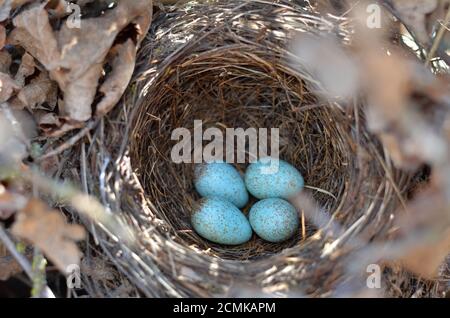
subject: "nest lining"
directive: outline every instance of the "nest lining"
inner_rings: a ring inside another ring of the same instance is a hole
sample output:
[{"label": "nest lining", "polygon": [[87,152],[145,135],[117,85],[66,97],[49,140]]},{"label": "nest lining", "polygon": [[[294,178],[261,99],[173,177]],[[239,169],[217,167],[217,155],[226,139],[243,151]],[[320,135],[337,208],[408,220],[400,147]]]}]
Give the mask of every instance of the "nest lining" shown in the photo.
[{"label": "nest lining", "polygon": [[[193,166],[189,164],[174,164],[169,156],[172,148],[171,133],[177,127],[192,128],[194,120],[203,120],[204,127],[280,128],[280,157],[296,166],[303,174],[310,193],[326,213],[329,220],[339,223],[346,235],[342,242],[359,235],[371,240],[384,237],[391,226],[390,216],[399,207],[401,195],[410,187],[411,177],[394,169],[374,138],[367,132],[364,123],[364,107],[360,105],[341,105],[319,99],[316,85],[310,75],[291,67],[286,59],[288,40],[295,32],[334,33],[345,43],[349,32],[336,21],[329,21],[295,1],[234,1],[217,1],[214,5],[191,3],[156,16],[152,29],[140,53],[137,75],[124,100],[123,107],[110,115],[110,129],[116,132],[103,141],[99,153],[106,149],[118,164],[110,187],[119,199],[114,201],[142,238],[139,250],[131,257],[122,258],[115,263],[147,296],[197,296],[230,295],[230,287],[238,283],[267,288],[283,285],[311,296],[330,295],[330,291],[340,284],[345,269],[339,260],[350,252],[345,247],[331,259],[321,257],[324,246],[333,239],[319,234],[323,231],[306,220],[306,230],[283,244],[271,244],[256,237],[242,246],[224,247],[207,241],[193,232],[189,220],[194,204],[199,198],[193,187]],[[244,172],[246,164],[241,164],[236,167]],[[118,193],[117,182],[124,189]],[[113,122],[126,121],[119,126]]]}]

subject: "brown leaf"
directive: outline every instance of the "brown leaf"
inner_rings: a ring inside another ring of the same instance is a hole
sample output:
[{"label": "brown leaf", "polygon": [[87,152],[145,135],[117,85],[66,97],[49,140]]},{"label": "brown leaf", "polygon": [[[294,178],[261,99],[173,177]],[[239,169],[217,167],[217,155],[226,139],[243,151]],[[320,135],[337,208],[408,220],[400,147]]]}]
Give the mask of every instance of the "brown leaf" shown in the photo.
[{"label": "brown leaf", "polygon": [[119,2],[117,6],[114,10],[109,11],[102,16],[95,18],[84,19],[81,24],[81,28],[70,28],[66,25],[63,25],[57,36],[59,45],[61,48],[61,55],[60,70],[55,70],[54,77],[64,89],[65,83],[73,81],[79,78],[95,64],[102,64],[120,32],[130,26],[131,31],[129,37],[136,36],[138,44],[142,40],[148,29],[150,24],[152,13],[151,0],[137,0],[132,2],[124,1]]},{"label": "brown leaf", "polygon": [[427,243],[425,242],[416,246],[413,250],[405,255],[401,260],[406,269],[413,272],[423,278],[428,279],[435,279],[439,273],[439,269],[444,262],[446,258],[450,253],[450,228],[446,232],[439,234],[438,239],[431,240]]},{"label": "brown leaf", "polygon": [[10,16],[11,10],[30,2],[34,0],[0,0],[0,21],[2,21],[7,20]]},{"label": "brown leaf", "polygon": [[77,121],[82,122],[89,120],[92,115],[92,103],[94,100],[96,94],[98,82],[102,74],[102,64],[94,64],[91,68],[86,71],[82,76],[75,80],[69,82],[63,87],[64,95],[64,105],[60,105],[60,109],[61,115]]},{"label": "brown leaf", "polygon": [[39,129],[43,131],[46,136],[51,137],[59,137],[65,134],[65,133],[74,129],[81,128],[83,127],[83,123],[70,120],[66,118],[57,116],[55,113],[51,113],[39,111],[34,113],[38,124]]},{"label": "brown leaf", "polygon": [[15,28],[11,33],[9,37],[10,43],[14,45],[20,45],[29,53],[38,60],[50,71],[58,67],[60,56],[58,45],[49,21],[48,13],[44,8],[46,4],[33,5],[29,8],[18,15],[13,21]]},{"label": "brown leaf", "polygon": [[6,42],[6,31],[3,25],[0,24],[0,50],[2,50]]},{"label": "brown leaf", "polygon": [[[17,274],[22,273],[23,269],[20,265],[15,259],[9,252],[5,246],[0,242],[0,281],[5,281]],[[25,257],[30,258],[31,254],[30,251],[25,251]]]},{"label": "brown leaf", "polygon": [[29,113],[25,111],[13,110],[6,110],[0,109],[0,152],[4,158],[13,162],[17,162],[26,157],[28,153],[27,148],[30,139],[36,137],[36,129],[34,121]]},{"label": "brown leaf", "polygon": [[[120,2],[114,10],[109,11],[101,17],[86,19],[82,21],[81,28],[70,28],[65,24],[58,33],[58,42],[62,52],[60,64],[60,68],[52,71],[51,76],[57,81],[64,92],[64,108],[63,115],[77,121],[87,121],[92,115],[92,104],[94,100],[99,80],[102,74],[104,62],[119,33],[130,24],[136,30],[138,42],[142,40],[149,27],[152,9],[150,0],[141,0],[132,2]],[[115,89],[102,104],[100,108],[104,110],[111,108],[110,104],[120,98],[115,97],[122,89],[124,79],[119,83],[119,76],[116,71],[112,76],[113,78],[105,88],[111,88]],[[121,57],[125,58],[131,53],[127,43]],[[121,65],[121,71],[128,71],[123,78],[128,78],[129,67]]]},{"label": "brown leaf", "polygon": [[111,66],[113,70],[99,90],[104,96],[100,103],[97,105],[96,112],[96,116],[102,116],[108,113],[117,103],[125,91],[132,77],[135,65],[136,53],[136,46],[130,38],[127,42],[117,46],[116,54],[112,58]]},{"label": "brown leaf", "polygon": [[11,65],[12,62],[12,58],[10,54],[6,51],[0,51],[0,73],[9,73],[9,69]]},{"label": "brown leaf", "polygon": [[49,1],[46,7],[52,18],[62,18],[69,15],[71,11],[69,10],[68,9],[68,2],[65,0],[52,0],[54,1]]},{"label": "brown leaf", "polygon": [[12,0],[0,0],[0,21],[3,21],[9,18],[11,9],[12,9]]},{"label": "brown leaf", "polygon": [[65,272],[68,266],[74,264],[80,265],[81,253],[75,242],[81,240],[85,237],[85,231],[81,226],[67,224],[62,214],[58,211],[52,210],[44,203],[37,199],[31,199],[23,210],[20,211],[12,228],[13,234],[28,241],[42,250],[45,254],[57,267],[60,271]]},{"label": "brown leaf", "polygon": [[0,281],[5,281],[9,279],[15,275],[20,273],[24,270],[21,267],[14,258],[10,255],[6,255],[4,256],[0,256]]},{"label": "brown leaf", "polygon": [[393,0],[394,7],[398,12],[403,20],[414,32],[422,44],[428,44],[430,41],[430,35],[427,30],[426,15],[431,13],[437,8],[438,2],[437,0]]},{"label": "brown leaf", "polygon": [[[60,115],[58,119],[60,123],[59,128],[50,130],[52,135],[60,135],[86,121],[92,117],[92,109],[95,98],[98,93],[104,95],[98,106],[98,114],[104,114],[115,105],[123,93],[131,77],[135,61],[136,47],[142,41],[150,26],[152,13],[152,0],[137,0],[135,1],[120,1],[115,8],[107,11],[99,17],[82,19],[81,28],[72,28],[63,22],[60,31],[54,31],[51,26],[47,10],[56,9],[46,3],[31,5],[19,14],[13,21],[16,28],[11,32],[9,42],[24,47],[26,51],[43,64],[50,74],[50,78],[57,82],[64,95],[63,102],[59,104]],[[98,87],[100,78],[104,75],[103,67],[107,56],[113,57],[109,64],[113,66],[112,72],[105,78],[102,87]],[[30,88],[26,88],[14,103],[18,107],[22,104],[30,104],[30,99],[24,97]],[[43,101],[43,97],[42,90],[37,99],[38,103]]]},{"label": "brown leaf", "polygon": [[21,88],[8,74],[4,73],[0,73],[0,103],[6,102],[6,101],[10,99],[13,94]]},{"label": "brown leaf", "polygon": [[398,227],[398,235],[405,241],[404,248],[405,253],[400,259],[401,263],[409,270],[422,277],[428,279],[432,279],[437,277],[439,268],[450,253],[450,211],[447,200],[444,193],[432,183],[427,189],[423,189],[417,193],[415,198],[409,203],[405,214],[395,222]]},{"label": "brown leaf", "polygon": [[17,96],[21,103],[29,108],[29,109],[42,108],[44,103],[50,108],[43,108],[50,111],[53,111],[56,106],[57,102],[57,85],[55,82],[51,81],[46,72],[42,72],[39,76],[35,78],[26,86],[19,92]]},{"label": "brown leaf", "polygon": [[11,192],[6,190],[4,186],[0,184],[0,221],[1,219],[5,220],[12,216],[15,212],[23,208],[27,204],[27,199],[23,196],[19,194]]},{"label": "brown leaf", "polygon": [[40,162],[40,168],[43,173],[48,176],[52,176],[56,173],[58,169],[60,164],[59,157],[56,155],[48,157],[46,159]]},{"label": "brown leaf", "polygon": [[20,86],[24,86],[25,84],[25,80],[26,78],[34,73],[36,65],[35,64],[34,59],[30,54],[26,53],[22,56],[22,58],[21,63],[17,72],[15,76],[15,80]]}]

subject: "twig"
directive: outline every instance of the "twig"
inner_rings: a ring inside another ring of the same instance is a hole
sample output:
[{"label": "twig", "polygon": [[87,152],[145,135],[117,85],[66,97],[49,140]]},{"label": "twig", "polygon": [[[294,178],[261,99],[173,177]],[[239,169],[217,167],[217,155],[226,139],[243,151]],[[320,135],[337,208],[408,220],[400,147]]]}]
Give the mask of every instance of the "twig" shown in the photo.
[{"label": "twig", "polygon": [[35,160],[39,162],[43,161],[43,160],[53,156],[58,155],[74,146],[80,140],[92,129],[98,124],[98,120],[93,120],[89,122],[88,122],[86,126],[78,132],[78,133],[56,148],[48,152]]},{"label": "twig", "polygon": [[335,196],[331,193],[330,192],[323,189],[322,189],[315,187],[307,185],[305,185],[304,188],[306,188],[317,191],[318,192],[329,195],[330,196],[335,200],[337,200],[336,196]]},{"label": "twig", "polygon": [[441,42],[447,30],[446,26],[450,20],[450,7],[449,7],[445,18],[436,36],[432,46],[428,55],[426,61],[425,65],[428,66],[436,53]]},{"label": "twig", "polygon": [[[10,238],[2,224],[0,226],[0,239],[3,243],[10,253],[16,260],[31,280],[34,281],[35,274],[34,273],[31,265],[27,259],[19,252],[17,250],[14,243]],[[45,283],[39,295],[40,297],[45,298],[55,298],[54,294],[48,286]]]}]

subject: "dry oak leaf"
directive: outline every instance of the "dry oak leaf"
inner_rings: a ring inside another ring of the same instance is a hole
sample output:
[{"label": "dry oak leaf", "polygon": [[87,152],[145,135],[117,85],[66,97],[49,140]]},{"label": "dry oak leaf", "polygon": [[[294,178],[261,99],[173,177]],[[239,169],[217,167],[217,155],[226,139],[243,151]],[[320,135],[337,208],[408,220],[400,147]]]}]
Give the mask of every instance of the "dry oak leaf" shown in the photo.
[{"label": "dry oak leaf", "polygon": [[12,78],[8,74],[4,73],[0,73],[0,103],[6,102],[8,100],[21,88]]},{"label": "dry oak leaf", "polygon": [[[59,107],[62,109],[61,116],[76,122],[84,122],[92,117],[92,107],[96,94],[99,81],[102,76],[105,59],[120,34],[120,40],[124,42],[129,38],[135,40],[135,45],[139,45],[150,27],[152,12],[152,0],[136,0],[134,1],[121,1],[117,3],[117,7],[108,11],[100,17],[83,19],[80,28],[72,28],[64,23],[59,31],[53,31],[46,8],[46,3],[32,6],[17,16],[13,21],[16,28],[11,33],[9,42],[21,46],[43,64],[50,73],[50,77],[57,82],[64,93],[64,107]],[[131,78],[130,71],[123,74],[114,73],[112,82],[117,84],[107,86],[116,89],[113,93],[108,95],[102,105],[102,112],[110,108],[117,103],[120,97],[118,88],[124,87],[123,82],[129,82]]]},{"label": "dry oak leaf", "polygon": [[[131,25],[135,33],[130,35],[132,37],[136,36],[137,43],[133,43],[135,46],[139,44],[149,29],[152,13],[152,0],[140,0],[131,2],[123,1],[118,3],[116,8],[107,12],[103,16],[83,20],[79,29],[64,25],[58,33],[58,43],[61,48],[61,55],[60,68],[51,72],[51,77],[57,81],[64,92],[65,105],[63,115],[78,121],[86,121],[92,117],[92,106],[100,77],[101,78],[106,57],[112,48],[117,37],[123,30]],[[107,95],[105,101],[100,101],[102,113],[116,104],[125,90],[126,86],[117,93],[117,89],[122,83],[130,81],[132,73],[128,72],[129,66],[121,66],[121,71],[126,68],[126,72],[116,72],[112,75],[114,84],[121,82],[119,86],[105,83],[105,88],[114,88],[116,91]],[[125,43],[125,58],[129,50]],[[111,99],[112,95],[116,98]],[[132,62],[134,67],[134,58]]]},{"label": "dry oak leaf", "polygon": [[14,79],[20,86],[24,86],[25,84],[25,79],[29,76],[33,74],[34,74],[36,66],[34,59],[30,54],[26,53],[22,56],[21,63],[17,72]]},{"label": "dry oak leaf", "polygon": [[[17,96],[21,103],[30,109],[41,108],[52,112],[55,108],[57,103],[57,90],[58,92],[57,84],[53,81],[51,81],[46,72],[41,72],[38,77],[35,78],[17,94]],[[43,107],[44,102],[48,106],[47,108]]]},{"label": "dry oak leaf", "polygon": [[13,23],[15,27],[9,36],[9,43],[15,45],[20,45],[30,54],[38,60],[50,71],[58,67],[60,58],[58,44],[49,21],[48,13],[45,9],[46,2],[42,4],[33,5],[13,19]]},{"label": "dry oak leaf", "polygon": [[117,46],[116,50],[111,50],[116,53],[111,59],[112,71],[102,85],[99,90],[104,96],[101,101],[97,106],[96,115],[102,116],[108,113],[115,105],[125,91],[134,71],[137,49],[131,38],[124,43]]},{"label": "dry oak leaf", "polygon": [[12,233],[16,236],[28,241],[42,250],[61,272],[65,273],[68,266],[74,264],[79,265],[82,254],[75,242],[81,240],[85,237],[85,231],[81,226],[77,225],[67,224],[62,214],[58,211],[52,210],[44,203],[37,199],[30,199],[27,205],[18,214],[15,222],[12,227]]}]

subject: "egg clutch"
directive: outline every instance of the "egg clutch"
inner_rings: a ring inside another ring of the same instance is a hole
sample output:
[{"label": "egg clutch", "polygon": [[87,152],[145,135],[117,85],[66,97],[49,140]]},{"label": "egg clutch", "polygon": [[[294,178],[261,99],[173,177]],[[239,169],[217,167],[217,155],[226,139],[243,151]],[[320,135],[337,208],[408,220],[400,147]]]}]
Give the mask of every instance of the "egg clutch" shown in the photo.
[{"label": "egg clutch", "polygon": [[[297,169],[285,161],[271,158],[263,158],[249,165],[246,170],[244,178],[233,165],[223,162],[215,162],[197,165],[195,169],[195,177],[194,184],[197,192],[203,197],[191,215],[191,222],[194,229],[200,236],[215,243],[227,245],[237,245],[245,243],[250,240],[254,232],[265,241],[276,243],[284,241],[292,237],[299,230],[299,217],[297,211],[287,200],[301,191],[304,186],[304,179]],[[247,217],[240,209],[245,207],[249,201],[249,193],[259,200],[251,207]]]}]

